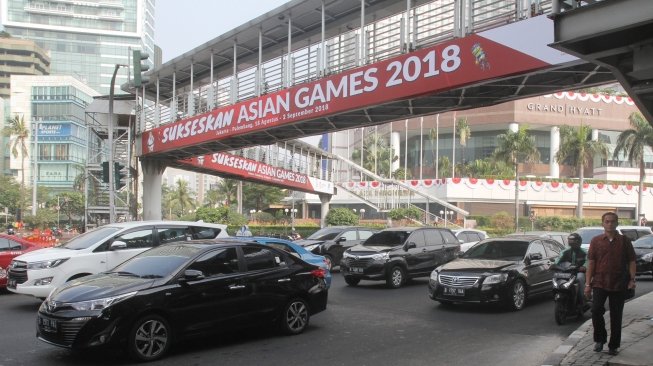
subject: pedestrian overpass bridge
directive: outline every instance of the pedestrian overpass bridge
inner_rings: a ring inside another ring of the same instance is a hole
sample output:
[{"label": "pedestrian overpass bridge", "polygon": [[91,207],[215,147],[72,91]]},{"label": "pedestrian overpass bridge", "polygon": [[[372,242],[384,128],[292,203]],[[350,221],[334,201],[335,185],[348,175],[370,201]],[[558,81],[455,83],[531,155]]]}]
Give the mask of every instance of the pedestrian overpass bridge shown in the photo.
[{"label": "pedestrian overpass bridge", "polygon": [[[650,4],[644,0],[610,1],[513,0],[455,0],[419,1],[367,0],[353,1],[294,0],[168,62],[149,73],[150,83],[135,93],[146,98],[138,112],[135,149],[142,166],[144,187],[160,187],[163,170],[169,166],[226,177],[253,181],[319,194],[323,203],[322,218],[327,211],[329,198],[353,174],[361,180],[386,184],[392,191],[412,190],[407,183],[381,177],[342,157],[301,142],[299,138],[444,112],[474,108],[564,90],[585,88],[619,80],[624,86],[647,118],[651,120],[650,80],[651,38],[651,15]],[[597,22],[587,14],[580,25],[574,23],[573,13],[603,12],[607,6],[615,13],[636,17],[638,37],[630,37],[630,17],[609,17]],[[144,219],[160,218],[160,190],[146,189],[143,195]],[[398,203],[393,193],[384,192],[379,200],[360,196],[364,202],[383,211]],[[621,32],[598,52],[592,54],[593,38],[611,31]],[[618,61],[592,63],[616,48],[631,56],[611,58]],[[466,215],[465,211],[431,196],[426,200]],[[632,51],[630,39],[642,46],[643,51]],[[632,72],[614,73],[619,67],[636,68]],[[549,46],[563,50],[574,49],[573,56]]]}]

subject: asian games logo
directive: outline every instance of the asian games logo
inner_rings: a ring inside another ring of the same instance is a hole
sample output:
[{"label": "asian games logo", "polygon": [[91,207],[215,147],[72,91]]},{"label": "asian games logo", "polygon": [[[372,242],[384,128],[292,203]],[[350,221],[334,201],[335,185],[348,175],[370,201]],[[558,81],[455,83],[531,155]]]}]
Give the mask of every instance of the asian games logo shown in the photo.
[{"label": "asian games logo", "polygon": [[197,159],[197,163],[200,165],[204,165],[204,156],[198,156]]},{"label": "asian games logo", "polygon": [[155,143],[154,137],[152,132],[149,132],[148,134],[149,136],[147,140],[148,153],[149,152],[153,152],[154,148],[154,141]]},{"label": "asian games logo", "polygon": [[480,67],[483,70],[490,69],[490,64],[488,60],[487,61],[487,56],[485,52],[481,46],[480,43],[476,43],[472,46],[471,51],[472,55],[475,57],[475,61],[476,65]]}]

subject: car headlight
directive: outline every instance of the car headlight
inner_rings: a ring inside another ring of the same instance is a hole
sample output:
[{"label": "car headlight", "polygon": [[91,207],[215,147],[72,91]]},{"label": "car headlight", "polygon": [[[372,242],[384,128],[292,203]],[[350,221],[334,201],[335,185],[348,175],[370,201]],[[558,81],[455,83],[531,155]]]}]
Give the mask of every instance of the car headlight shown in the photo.
[{"label": "car headlight", "polygon": [[650,262],[653,262],[653,251],[642,256],[642,260]]},{"label": "car headlight", "polygon": [[76,310],[80,311],[84,311],[101,310],[109,307],[127,299],[137,294],[137,291],[128,293],[117,296],[85,301],[70,303],[65,304],[65,306],[69,306]]},{"label": "car headlight", "polygon": [[346,250],[343,254],[343,258],[353,258],[354,256],[347,251]]},{"label": "car headlight", "polygon": [[439,272],[437,270],[433,270],[430,275],[430,280],[431,280],[437,283],[438,281],[439,283]]},{"label": "car headlight", "polygon": [[317,248],[319,244],[312,244],[304,247],[307,251],[311,251],[316,248]]},{"label": "car headlight", "polygon": [[67,261],[70,258],[58,258],[58,259],[43,261],[28,263],[27,265],[27,269],[35,270],[53,268],[58,266]]},{"label": "car headlight", "polygon": [[372,259],[376,261],[381,261],[390,259],[389,258],[389,254],[386,252],[382,253],[380,253],[372,255]]},{"label": "car headlight", "polygon": [[506,273],[502,273],[502,274],[491,275],[485,278],[483,282],[484,285],[495,284],[502,283],[506,281],[508,277]]}]

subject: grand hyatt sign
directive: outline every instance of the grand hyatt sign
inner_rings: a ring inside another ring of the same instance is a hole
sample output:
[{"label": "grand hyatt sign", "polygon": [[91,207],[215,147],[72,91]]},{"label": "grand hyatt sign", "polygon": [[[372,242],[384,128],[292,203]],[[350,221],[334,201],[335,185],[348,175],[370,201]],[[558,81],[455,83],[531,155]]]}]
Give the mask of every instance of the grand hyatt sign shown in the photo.
[{"label": "grand hyatt sign", "polygon": [[533,112],[548,112],[572,116],[601,116],[603,109],[601,108],[591,108],[566,104],[547,104],[533,103],[529,103],[525,106],[527,110]]}]

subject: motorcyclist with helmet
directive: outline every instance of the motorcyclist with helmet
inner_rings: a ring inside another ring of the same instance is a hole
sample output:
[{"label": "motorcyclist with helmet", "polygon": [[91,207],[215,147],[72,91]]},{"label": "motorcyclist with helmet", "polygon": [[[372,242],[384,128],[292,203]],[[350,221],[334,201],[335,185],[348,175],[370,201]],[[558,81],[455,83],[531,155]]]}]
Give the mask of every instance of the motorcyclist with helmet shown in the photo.
[{"label": "motorcyclist with helmet", "polygon": [[554,264],[559,264],[564,262],[568,262],[578,267],[577,279],[579,284],[578,289],[578,299],[580,299],[584,311],[587,307],[584,297],[585,277],[587,262],[587,254],[584,249],[581,248],[582,238],[578,233],[571,233],[568,237],[568,241],[569,247],[562,251]]}]

